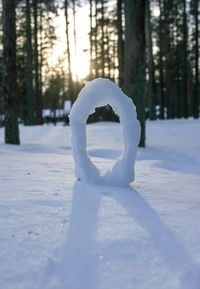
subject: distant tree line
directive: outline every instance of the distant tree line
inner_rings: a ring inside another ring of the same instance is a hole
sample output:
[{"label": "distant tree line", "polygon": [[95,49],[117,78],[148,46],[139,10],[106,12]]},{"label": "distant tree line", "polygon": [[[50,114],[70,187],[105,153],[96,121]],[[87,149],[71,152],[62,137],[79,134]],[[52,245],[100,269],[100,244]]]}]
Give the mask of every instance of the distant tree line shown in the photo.
[{"label": "distant tree line", "polygon": [[[141,146],[145,146],[145,120],[180,118],[199,117],[199,4],[200,0],[118,0],[114,1],[102,0],[65,0],[61,1],[47,0],[2,0],[1,31],[0,36],[4,42],[1,48],[0,75],[0,123],[5,125],[5,141],[9,143],[19,143],[18,123],[19,119],[26,125],[42,124],[44,120],[43,115],[43,109],[48,108],[54,111],[63,107],[64,100],[69,99],[73,103],[85,81],[98,77],[106,77],[118,83],[122,88],[135,102],[139,119],[142,127]],[[81,25],[82,19],[77,19],[77,10],[82,5],[87,5],[89,14],[90,31],[88,36],[89,38],[90,72],[86,79],[81,80],[72,76],[72,57],[71,52],[72,40],[76,51],[77,41],[76,25]],[[48,60],[50,52],[56,40],[54,19],[61,9],[65,14],[66,52],[58,67],[53,70],[49,68]],[[97,110],[96,116],[91,116],[91,120],[99,119],[116,120],[111,108]],[[63,58],[67,58],[68,70],[64,69]],[[69,30],[73,25],[73,41],[70,35]]]}]

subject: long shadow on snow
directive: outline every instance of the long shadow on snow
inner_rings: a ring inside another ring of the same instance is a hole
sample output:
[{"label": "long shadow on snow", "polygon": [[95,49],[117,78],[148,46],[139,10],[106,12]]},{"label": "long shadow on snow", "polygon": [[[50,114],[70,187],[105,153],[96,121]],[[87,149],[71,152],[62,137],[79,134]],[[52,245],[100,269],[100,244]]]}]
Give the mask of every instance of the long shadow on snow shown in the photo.
[{"label": "long shadow on snow", "polygon": [[159,168],[166,169],[172,171],[176,171],[182,173],[194,174],[199,175],[200,173],[200,166],[199,159],[194,156],[178,152],[179,151],[168,150],[164,148],[148,147],[145,150],[141,148],[139,148],[136,159],[137,161],[148,160],[152,160],[156,162],[152,165]]},{"label": "long shadow on snow", "polygon": [[101,196],[99,192],[91,190],[90,186],[83,184],[79,182],[75,182],[73,192],[71,217],[69,227],[67,233],[66,240],[61,252],[61,260],[53,264],[50,264],[50,274],[57,279],[52,282],[55,282],[59,289],[92,289],[96,288],[96,268],[95,243],[96,233],[98,226],[98,214],[99,204]]},{"label": "long shadow on snow", "polygon": [[[97,186],[84,184],[80,182],[75,182],[73,194],[71,218],[65,244],[63,249],[62,258],[55,271],[56,271],[60,281],[59,288],[72,289],[87,289],[98,288],[98,276],[97,267],[99,264],[99,253],[95,251],[97,242],[96,234],[98,227],[98,214],[101,198],[104,195],[113,199],[126,211],[129,216],[148,232],[150,241],[153,245],[172,275],[180,275],[181,289],[185,288],[196,289],[198,280],[199,267],[186,252],[183,247],[174,234],[169,228],[161,219],[155,210],[142,198],[138,192],[130,187],[126,188]],[[116,244],[116,239],[112,244]]]},{"label": "long shadow on snow", "polygon": [[71,146],[65,145],[67,146],[59,146],[55,147],[54,145],[36,144],[23,144],[19,146],[15,145],[11,145],[7,144],[8,145],[1,145],[0,143],[0,148],[6,148],[6,151],[10,149],[12,153],[14,151],[19,152],[37,154],[66,154],[66,151],[70,151],[72,149]]},{"label": "long shadow on snow", "polygon": [[[200,164],[198,159],[193,156],[186,155],[177,151],[168,150],[165,148],[163,149],[159,147],[148,147],[145,149],[139,148],[136,159],[137,161],[146,160],[151,160],[155,161],[153,166],[160,168],[179,172],[199,175],[200,171]],[[120,150],[112,149],[88,149],[88,155],[91,157],[95,157],[107,159],[116,160],[120,156],[121,152]]]}]

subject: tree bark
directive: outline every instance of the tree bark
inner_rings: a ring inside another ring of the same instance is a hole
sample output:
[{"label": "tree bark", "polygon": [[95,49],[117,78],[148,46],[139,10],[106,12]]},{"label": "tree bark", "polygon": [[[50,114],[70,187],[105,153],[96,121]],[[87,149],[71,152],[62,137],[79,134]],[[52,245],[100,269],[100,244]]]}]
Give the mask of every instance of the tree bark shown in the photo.
[{"label": "tree bark", "polygon": [[145,105],[144,101],[145,97],[145,41],[145,0],[125,0],[125,63],[124,78],[125,90],[127,94],[133,99],[136,105],[138,117],[141,125],[141,133],[140,146],[145,147]]},{"label": "tree bark", "polygon": [[3,92],[5,100],[4,105],[5,103],[5,143],[16,144],[20,143],[19,135],[18,116],[18,108],[16,80],[16,13],[15,15],[16,1],[14,0],[2,0],[3,10]]}]

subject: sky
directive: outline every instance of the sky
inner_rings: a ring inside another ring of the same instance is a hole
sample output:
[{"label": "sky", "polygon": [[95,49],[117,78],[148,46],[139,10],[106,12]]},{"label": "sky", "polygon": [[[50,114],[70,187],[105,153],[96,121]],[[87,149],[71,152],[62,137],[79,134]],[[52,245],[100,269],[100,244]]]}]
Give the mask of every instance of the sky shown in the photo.
[{"label": "sky", "polygon": [[[85,78],[89,72],[89,59],[90,61],[89,52],[89,38],[88,36],[90,27],[89,18],[89,4],[85,4],[80,7],[76,7],[76,34],[77,50],[75,51],[74,39],[73,32],[73,18],[72,9],[69,9],[69,24],[70,42],[71,62],[72,76],[75,81],[77,77],[80,80]],[[57,38],[55,45],[51,53],[51,57],[49,57],[49,64],[52,68],[56,66],[60,59],[64,59],[64,67],[66,71],[68,68],[66,53],[67,48],[66,33],[66,26],[65,17],[63,9],[59,9],[59,14],[54,21],[55,31]],[[152,7],[152,14],[157,17],[159,16],[160,12],[158,5],[157,6]]]},{"label": "sky", "polygon": [[[72,67],[71,67],[74,80],[78,77],[78,79],[82,79],[88,75],[89,71],[89,39],[88,35],[89,31],[89,14],[88,4],[78,8],[76,12],[76,23],[77,45],[77,51],[75,51],[75,47],[73,33],[73,17],[71,9],[70,10],[69,20],[70,46],[71,57]],[[55,31],[57,36],[57,40],[48,63],[52,66],[56,66],[60,57],[64,57],[66,60],[64,62],[64,68],[68,69],[67,68],[67,60],[65,55],[67,47],[66,34],[66,25],[64,11],[60,10],[58,16],[54,19]]]}]

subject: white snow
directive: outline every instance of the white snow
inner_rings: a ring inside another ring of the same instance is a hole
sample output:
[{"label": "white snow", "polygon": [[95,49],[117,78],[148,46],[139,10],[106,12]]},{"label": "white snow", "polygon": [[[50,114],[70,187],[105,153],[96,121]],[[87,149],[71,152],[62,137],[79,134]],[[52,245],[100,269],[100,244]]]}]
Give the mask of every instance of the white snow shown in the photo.
[{"label": "white snow", "polygon": [[[134,168],[137,149],[140,138],[140,125],[136,113],[136,108],[131,99],[125,95],[117,85],[108,79],[103,78],[99,78],[91,81],[81,90],[76,101],[73,106],[69,116],[70,120],[71,134],[74,161],[75,165],[75,172],[77,179],[83,182],[97,184],[125,186],[133,182],[135,177]],[[92,163],[86,151],[86,122],[91,112],[95,111],[95,108],[107,105],[108,104],[112,106],[116,114],[120,116],[121,132],[123,139],[123,150],[121,155],[113,166],[105,173],[101,174],[97,167]]]},{"label": "white snow", "polygon": [[[200,120],[178,120],[147,122],[147,148],[138,150],[135,167],[136,179],[133,185],[128,188],[91,185],[75,181],[69,127],[46,125],[42,127],[20,127],[22,146],[3,145],[4,130],[0,128],[0,281],[0,288],[5,289],[152,289],[200,289],[200,283],[200,149]],[[95,165],[102,171],[111,166],[122,150],[122,141],[120,133],[120,125],[115,123],[100,123],[87,125],[87,150]]]}]

